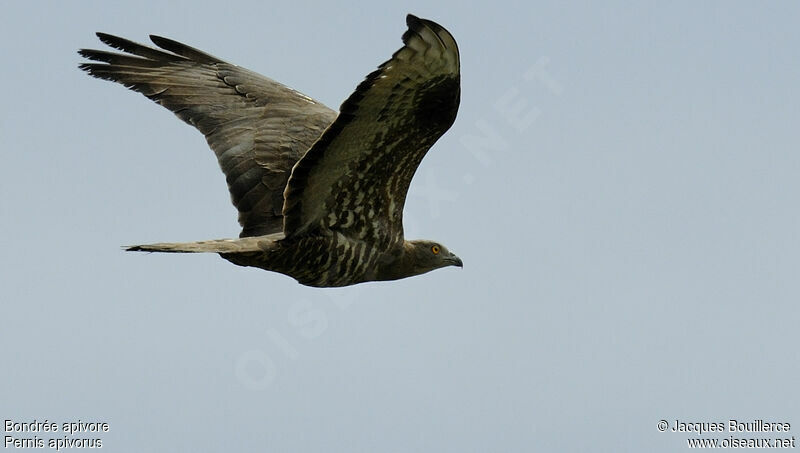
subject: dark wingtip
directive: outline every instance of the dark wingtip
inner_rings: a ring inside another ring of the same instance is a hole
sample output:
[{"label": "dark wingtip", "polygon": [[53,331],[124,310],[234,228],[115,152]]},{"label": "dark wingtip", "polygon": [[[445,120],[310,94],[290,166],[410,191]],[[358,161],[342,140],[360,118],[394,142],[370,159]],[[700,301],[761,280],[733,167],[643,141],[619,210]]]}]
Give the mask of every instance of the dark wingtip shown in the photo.
[{"label": "dark wingtip", "polygon": [[176,45],[176,44],[180,44],[173,40],[168,38],[163,37],[158,35],[150,34],[149,37],[152,42],[160,47],[165,48]]},{"label": "dark wingtip", "polygon": [[406,18],[406,22],[408,27],[413,29],[415,28],[428,27],[432,29],[433,31],[438,32],[444,28],[437,23],[428,19],[420,18],[414,15],[409,13]]},{"label": "dark wingtip", "polygon": [[407,44],[412,35],[416,32],[416,30],[420,29],[422,25],[420,19],[412,14],[408,14],[406,18],[406,23],[408,28],[403,34],[401,38],[404,44]]},{"label": "dark wingtip", "polygon": [[405,44],[413,33],[419,33],[422,29],[427,28],[434,32],[434,34],[443,47],[447,48],[438,33],[444,32],[449,33],[439,24],[433,21],[421,18],[409,13],[406,18],[408,29],[403,35],[402,39]]},{"label": "dark wingtip", "polygon": [[[93,56],[95,56],[98,51],[95,50],[82,48],[76,52],[82,57],[94,60]],[[100,32],[96,32],[95,34],[102,42],[107,43],[107,41],[113,39],[114,37],[106,33]],[[78,65],[80,69],[88,71],[88,67],[86,63]]]},{"label": "dark wingtip", "polygon": [[100,41],[109,46],[115,48],[119,50],[126,50],[120,47],[120,41],[126,41],[125,39],[108,33],[100,32],[96,32],[95,34]]},{"label": "dark wingtip", "polygon": [[202,63],[220,63],[222,60],[212,55],[195,48],[169,38],[156,35],[149,35],[151,41],[159,47],[182,57]]}]

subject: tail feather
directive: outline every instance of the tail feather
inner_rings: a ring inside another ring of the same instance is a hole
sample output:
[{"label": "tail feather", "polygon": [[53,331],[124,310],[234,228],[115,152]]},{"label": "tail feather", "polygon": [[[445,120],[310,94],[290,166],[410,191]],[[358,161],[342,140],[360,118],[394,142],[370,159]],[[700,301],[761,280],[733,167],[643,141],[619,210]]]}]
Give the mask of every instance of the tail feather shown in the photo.
[{"label": "tail feather", "polygon": [[284,238],[282,233],[268,235],[231,239],[223,239],[181,243],[159,243],[128,246],[124,247],[126,251],[150,252],[175,253],[235,253],[265,251],[269,249],[278,240]]}]

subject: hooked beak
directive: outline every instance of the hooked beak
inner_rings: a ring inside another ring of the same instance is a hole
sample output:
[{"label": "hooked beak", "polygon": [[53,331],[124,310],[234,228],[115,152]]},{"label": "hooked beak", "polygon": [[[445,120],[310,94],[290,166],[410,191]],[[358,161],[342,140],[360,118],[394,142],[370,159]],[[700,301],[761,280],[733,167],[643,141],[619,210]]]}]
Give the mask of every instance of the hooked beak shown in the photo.
[{"label": "hooked beak", "polygon": [[463,263],[461,259],[457,256],[455,254],[451,254],[451,255],[448,259],[448,260],[451,265],[463,268]]}]

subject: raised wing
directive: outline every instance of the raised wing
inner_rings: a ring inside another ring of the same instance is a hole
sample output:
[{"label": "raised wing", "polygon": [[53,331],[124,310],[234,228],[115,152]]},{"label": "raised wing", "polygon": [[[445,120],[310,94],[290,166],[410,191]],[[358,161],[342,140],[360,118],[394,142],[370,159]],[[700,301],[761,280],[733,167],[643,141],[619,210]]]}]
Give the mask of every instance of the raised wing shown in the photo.
[{"label": "raised wing", "polygon": [[342,104],[339,116],[293,169],[286,189],[284,209],[284,231],[287,237],[320,228],[329,228],[354,238],[368,238],[377,244],[387,245],[403,239],[402,212],[409,184],[420,162],[430,147],[454,123],[460,99],[459,55],[456,43],[450,33],[436,23],[409,15],[407,19],[408,28],[402,38],[405,45],[360,84],[352,95]]},{"label": "raised wing", "polygon": [[292,168],[336,117],[336,112],[310,98],[275,81],[175,41],[152,35],[151,40],[163,50],[152,48],[112,35],[96,33],[102,42],[127,54],[85,49],[79,51],[81,56],[102,63],[84,63],[79,67],[93,76],[121,83],[174,112],[182,120],[200,130],[215,153],[227,180],[233,203],[239,211],[239,222],[243,228],[240,237],[262,235],[282,231],[283,193]]}]

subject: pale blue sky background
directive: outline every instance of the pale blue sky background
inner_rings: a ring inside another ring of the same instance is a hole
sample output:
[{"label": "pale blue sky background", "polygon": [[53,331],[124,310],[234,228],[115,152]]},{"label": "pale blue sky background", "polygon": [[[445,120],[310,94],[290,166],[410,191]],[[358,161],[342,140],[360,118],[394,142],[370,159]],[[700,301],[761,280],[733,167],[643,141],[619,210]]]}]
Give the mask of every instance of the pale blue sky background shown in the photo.
[{"label": "pale blue sky background", "polygon": [[[112,430],[103,436],[105,451],[286,452],[685,451],[687,435],[657,432],[658,420],[715,421],[760,419],[793,423],[792,436],[800,429],[800,332],[800,181],[799,4],[792,2],[486,2],[482,5],[412,1],[402,5],[271,2],[5,2],[1,16],[3,102],[0,108],[0,212],[2,297],[0,419],[107,420]],[[407,236],[440,240],[464,258],[464,270],[447,269],[407,280],[332,290],[304,288],[285,276],[234,266],[215,256],[123,254],[120,244],[237,236],[239,230],[222,174],[202,135],[144,97],[79,72],[77,48],[101,46],[92,33],[104,31],[143,41],[151,33],[172,37],[283,82],[336,108],[365,76],[399,47],[406,12],[438,21],[455,35],[462,54],[463,92],[459,119],[421,164],[406,207]]]}]

